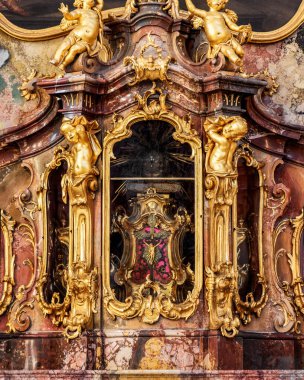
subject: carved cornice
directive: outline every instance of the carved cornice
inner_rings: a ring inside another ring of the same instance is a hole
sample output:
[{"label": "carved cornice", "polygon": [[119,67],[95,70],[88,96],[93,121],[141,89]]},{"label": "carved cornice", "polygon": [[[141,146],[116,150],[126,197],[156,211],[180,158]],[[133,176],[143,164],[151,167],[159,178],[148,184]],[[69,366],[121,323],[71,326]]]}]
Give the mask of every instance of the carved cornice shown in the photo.
[{"label": "carved cornice", "polygon": [[249,142],[258,148],[274,154],[287,161],[301,165],[304,165],[303,152],[304,147],[302,142],[303,140],[304,130],[303,126],[287,123],[284,119],[284,115],[278,116],[279,112],[275,112],[271,107],[264,104],[262,96],[259,91],[258,94],[248,99],[246,109],[252,123],[257,129],[256,133],[248,137]]},{"label": "carved cornice", "polygon": [[4,166],[25,158],[39,153],[57,144],[60,139],[59,132],[56,133],[55,125],[50,126],[50,124],[56,117],[58,110],[58,103],[56,97],[50,97],[45,94],[44,97],[43,106],[38,107],[36,110],[23,115],[22,123],[4,130],[0,139],[0,153],[1,151],[0,168]]}]

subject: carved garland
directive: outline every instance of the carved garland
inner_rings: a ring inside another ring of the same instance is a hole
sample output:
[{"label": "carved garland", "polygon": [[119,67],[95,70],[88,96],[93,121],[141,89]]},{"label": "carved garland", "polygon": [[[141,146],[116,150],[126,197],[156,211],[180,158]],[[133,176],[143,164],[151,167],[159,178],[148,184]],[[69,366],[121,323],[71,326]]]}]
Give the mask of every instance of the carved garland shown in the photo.
[{"label": "carved garland", "polygon": [[[175,128],[173,138],[182,143],[188,143],[192,149],[192,158],[195,163],[195,192],[196,196],[195,213],[195,227],[197,231],[203,231],[202,218],[202,162],[201,141],[196,131],[191,128],[191,121],[189,117],[182,118],[167,108],[166,103],[166,95],[153,83],[152,89],[146,92],[143,97],[137,94],[138,107],[125,117],[113,115],[114,128],[108,132],[104,139],[103,166],[103,199],[104,203],[103,218],[103,260],[102,264],[103,282],[103,295],[105,308],[114,320],[117,315],[124,319],[130,319],[139,316],[145,323],[155,323],[161,315],[166,318],[176,320],[182,318],[188,319],[196,310],[199,300],[199,295],[202,287],[203,275],[202,270],[203,266],[202,257],[202,233],[195,234],[195,266],[196,270],[193,291],[189,292],[186,300],[181,303],[177,303],[162,291],[158,283],[148,279],[139,290],[135,292],[123,302],[117,300],[110,284],[110,248],[109,244],[110,228],[110,190],[109,186],[110,170],[110,159],[115,159],[113,148],[116,143],[125,139],[132,135],[131,127],[136,123],[145,120],[159,120],[167,122]],[[147,298],[142,295],[145,287],[153,288],[157,296],[149,303]],[[158,95],[158,100],[149,98],[153,95]]]}]

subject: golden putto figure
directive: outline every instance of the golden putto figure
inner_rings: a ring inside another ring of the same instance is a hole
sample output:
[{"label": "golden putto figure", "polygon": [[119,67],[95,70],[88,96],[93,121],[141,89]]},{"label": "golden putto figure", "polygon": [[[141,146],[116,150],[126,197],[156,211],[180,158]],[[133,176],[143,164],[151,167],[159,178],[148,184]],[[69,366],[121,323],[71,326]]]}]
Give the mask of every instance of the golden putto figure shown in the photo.
[{"label": "golden putto figure", "polygon": [[[225,6],[228,0],[206,0],[210,10],[208,11],[196,8],[191,0],[186,0],[187,7],[192,17],[195,17],[193,23],[195,28],[203,27],[208,41],[210,45],[207,57],[212,59],[217,57],[220,52],[232,63],[240,67],[242,66],[242,59],[244,55],[244,51],[241,45],[242,44],[251,39],[252,29],[250,25],[244,25],[240,26],[236,25],[238,18],[234,11],[226,9],[225,12],[220,12]],[[233,34],[238,34],[236,39]]]},{"label": "golden putto figure", "polygon": [[248,129],[246,120],[239,116],[234,116],[230,117],[224,116],[220,116],[217,118],[207,118],[204,126],[208,139],[208,144],[207,163],[210,169],[218,173],[231,173],[233,170],[233,157],[237,147],[237,141],[244,137]]},{"label": "golden putto figure", "polygon": [[103,7],[103,0],[97,0],[97,5],[95,6],[95,0],[75,0],[74,5],[77,9],[69,12],[68,6],[61,3],[59,10],[63,15],[64,17],[61,23],[61,27],[64,31],[74,25],[73,29],[63,41],[57,50],[51,63],[59,67],[60,69],[65,70],[66,66],[73,62],[76,56],[77,55],[87,51],[90,56],[97,56],[103,61],[108,61],[111,57],[111,51],[103,36],[103,25],[101,12]]},{"label": "golden putto figure", "polygon": [[75,177],[88,175],[94,168],[94,166],[98,157],[101,152],[101,147],[94,133],[98,130],[98,124],[96,121],[88,122],[84,116],[75,116],[72,120],[67,118],[63,119],[63,123],[60,129],[62,133],[72,145],[71,153],[73,158],[73,174]]}]

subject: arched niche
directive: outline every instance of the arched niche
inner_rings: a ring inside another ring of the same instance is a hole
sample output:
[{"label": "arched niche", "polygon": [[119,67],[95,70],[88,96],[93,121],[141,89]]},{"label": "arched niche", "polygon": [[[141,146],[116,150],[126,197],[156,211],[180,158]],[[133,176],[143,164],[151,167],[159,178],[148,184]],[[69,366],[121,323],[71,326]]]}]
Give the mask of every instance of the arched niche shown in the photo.
[{"label": "arched niche", "polygon": [[[157,322],[160,316],[170,319],[188,318],[195,312],[203,280],[202,223],[203,206],[202,165],[201,142],[195,131],[191,129],[191,122],[189,118],[182,118],[166,108],[164,94],[154,86],[142,99],[138,94],[140,106],[125,117],[114,115],[114,128],[104,137],[103,158],[103,248],[102,257],[103,297],[105,308],[111,316],[126,319],[138,317],[144,322],[151,324]],[[149,104],[149,97],[157,93],[160,98],[159,105],[155,99]],[[145,101],[144,105],[140,103],[140,99]]]},{"label": "arched niche", "polygon": [[238,188],[233,206],[234,257],[234,268],[237,275],[237,294],[235,303],[242,320],[245,324],[250,322],[252,313],[256,313],[259,316],[267,301],[267,287],[264,272],[262,235],[263,227],[264,191],[264,179],[262,171],[262,164],[256,161],[252,151],[247,147],[243,147],[236,156],[236,164],[238,175]]}]

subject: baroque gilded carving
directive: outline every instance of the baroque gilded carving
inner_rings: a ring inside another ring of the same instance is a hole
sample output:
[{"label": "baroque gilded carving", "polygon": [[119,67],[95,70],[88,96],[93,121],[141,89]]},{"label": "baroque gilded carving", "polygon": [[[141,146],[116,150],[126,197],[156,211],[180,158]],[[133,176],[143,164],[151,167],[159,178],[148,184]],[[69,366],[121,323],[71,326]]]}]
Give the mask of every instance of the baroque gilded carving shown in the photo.
[{"label": "baroque gilded carving", "polygon": [[[250,322],[252,313],[259,315],[267,300],[263,266],[262,246],[259,247],[259,282],[262,287],[262,295],[257,302],[252,293],[248,293],[244,302],[238,292],[238,279],[237,252],[238,241],[237,230],[237,199],[238,181],[237,162],[240,157],[244,158],[248,166],[252,165],[259,168],[259,164],[253,158],[251,152],[243,148],[237,150],[238,142],[247,134],[247,125],[246,120],[239,116],[208,117],[203,125],[207,136],[208,142],[206,146],[206,164],[205,194],[209,202],[209,217],[210,265],[206,270],[207,277],[206,284],[208,305],[210,316],[210,328],[215,329],[220,328],[223,335],[231,338],[237,334],[241,319],[245,324]],[[262,210],[260,210],[259,229],[261,238],[262,219],[261,221]],[[234,242],[232,252],[230,242],[231,233],[234,237]],[[264,195],[261,191],[260,203]]]},{"label": "baroque gilded carving", "polygon": [[[124,57],[124,65],[126,66],[131,64],[135,72],[135,76],[129,84],[131,86],[132,86],[142,81],[147,80],[156,81],[154,80],[168,81],[167,73],[169,65],[171,59],[170,55],[163,59],[162,52],[162,48],[156,44],[154,39],[151,37],[151,33],[149,33],[147,38],[147,42],[143,46],[138,57]],[[154,55],[150,54],[147,57],[145,53],[149,49],[153,49],[155,54]]]},{"label": "baroque gilded carving", "polygon": [[[8,314],[7,333],[24,332],[30,328],[31,324],[31,319],[27,312],[33,309],[35,300],[34,298],[28,299],[28,293],[34,284],[35,278],[34,264],[29,258],[23,261],[23,265],[30,267],[31,275],[30,279],[26,285],[20,285],[14,295],[15,299],[10,309]],[[35,244],[35,236],[33,228],[28,224],[21,224],[18,226],[18,230],[21,233],[23,238],[30,244],[32,248],[34,254]]]},{"label": "baroque gilded carving", "polygon": [[[98,129],[97,121],[90,122],[83,116],[76,116],[72,120],[64,118],[61,127],[61,131],[71,145],[70,150],[62,147],[56,148],[53,159],[48,165],[41,179],[41,187],[38,192],[39,198],[39,207],[42,212],[44,236],[44,241],[39,280],[37,284],[38,302],[44,314],[51,316],[53,322],[56,326],[62,324],[65,329],[64,334],[68,339],[72,339],[80,335],[81,331],[89,324],[92,318],[92,313],[96,312],[95,308],[97,293],[97,268],[92,266],[92,203],[97,186],[97,176],[99,172],[95,165],[101,151],[100,146],[95,134]],[[67,266],[60,265],[56,270],[56,275],[64,286],[66,292],[62,301],[58,292],[53,293],[49,302],[45,299],[45,286],[48,281],[48,211],[47,207],[48,185],[48,179],[52,171],[61,166],[64,161],[67,165],[67,169],[60,182],[56,185],[61,188],[63,202],[68,205],[69,215],[69,228],[61,227],[57,229],[56,233],[60,242],[68,248],[68,262]]]},{"label": "baroque gilded carving", "polygon": [[[244,51],[241,45],[251,40],[252,30],[250,25],[237,26],[236,23],[238,19],[236,13],[230,10],[226,9],[224,13],[220,11],[225,8],[225,6],[228,0],[206,0],[210,11],[206,11],[195,7],[191,0],[186,0],[186,4],[193,19],[193,24],[195,29],[202,27],[204,30],[209,46],[207,54],[207,59],[212,59],[217,58],[220,53],[236,66],[242,71]],[[237,33],[237,38],[233,35]]]},{"label": "baroque gilded carving", "polygon": [[[292,322],[285,325],[290,327],[287,331],[295,331],[296,333],[300,333],[300,328],[304,313],[304,304],[303,289],[304,283],[301,271],[301,253],[304,225],[304,208],[299,215],[293,219],[283,219],[277,226],[274,232],[274,250],[276,254],[276,264],[280,257],[286,256],[291,276],[290,281],[284,280],[280,282],[277,265],[275,265],[277,282],[284,291],[293,311],[285,320]],[[281,247],[277,244],[279,236],[289,229],[291,232],[291,251]],[[286,312],[284,307],[281,306],[283,312]]]},{"label": "baroque gilded carving", "polygon": [[[254,157],[252,150],[244,143],[236,152],[234,156],[234,165],[237,169],[238,160],[244,159],[247,168],[251,167],[255,168],[258,174],[258,182],[259,192],[257,230],[257,259],[258,263],[257,278],[257,284],[260,288],[260,294],[258,299],[255,298],[253,291],[246,294],[245,300],[242,300],[238,291],[236,292],[234,301],[236,309],[240,318],[244,324],[250,323],[252,318],[252,314],[256,314],[256,316],[260,317],[262,311],[265,306],[268,299],[267,291],[267,287],[264,270],[263,249],[262,235],[263,233],[263,222],[264,200],[265,196],[264,191],[264,176],[262,170],[263,164],[257,161]],[[238,253],[237,251],[244,232],[238,225],[237,206],[237,197],[235,194],[235,199],[233,205],[233,228],[234,240],[233,240],[235,271],[239,281],[241,274],[241,268],[237,266]]]},{"label": "baroque gilded carving", "polygon": [[105,38],[103,32],[102,10],[103,6],[103,0],[98,0],[95,7],[95,0],[75,0],[74,5],[77,9],[69,12],[68,6],[66,6],[62,3],[59,9],[64,16],[61,22],[61,29],[66,30],[72,28],[72,30],[57,49],[51,63],[65,71],[66,67],[74,61],[77,55],[86,51],[91,58],[97,56],[101,62],[107,62],[112,56],[112,51],[107,40]]},{"label": "baroque gilded carving", "polygon": [[[199,215],[202,208],[202,174],[201,167],[202,163],[201,142],[196,131],[191,128],[191,121],[189,117],[182,118],[167,108],[166,103],[166,95],[153,83],[152,89],[148,91],[143,96],[136,94],[138,106],[125,117],[114,115],[114,128],[107,133],[104,139],[103,172],[104,176],[103,189],[104,208],[103,213],[103,277],[103,295],[105,308],[113,318],[118,317],[125,319],[139,317],[146,323],[155,323],[161,315],[166,318],[171,319],[189,318],[197,308],[199,295],[202,285],[202,234],[195,234],[196,243],[195,262],[195,274],[182,264],[176,250],[171,251],[173,246],[177,247],[174,235],[179,234],[186,228],[190,228],[191,223],[186,210],[177,211],[176,215],[172,218],[167,216],[164,207],[168,201],[164,197],[157,194],[153,188],[149,189],[147,194],[139,196],[136,202],[136,208],[142,209],[135,219],[118,213],[115,222],[117,227],[126,229],[132,238],[133,253],[128,253],[125,267],[120,273],[131,289],[130,295],[123,301],[118,300],[110,284],[110,250],[109,241],[110,225],[109,208],[110,198],[109,179],[110,159],[115,160],[113,148],[116,143],[132,136],[131,126],[139,121],[150,120],[158,120],[165,121],[175,128],[173,138],[182,143],[188,143],[192,149],[192,159],[195,166],[195,191],[196,195],[194,224],[197,231],[202,231],[202,219]],[[173,277],[167,284],[157,280],[151,276],[151,271],[141,283],[137,285],[130,277],[134,271],[134,250],[136,245],[141,244],[146,264],[153,267],[160,257],[166,256],[168,260],[168,268]],[[177,302],[174,296],[175,289],[178,283],[183,283],[187,277],[193,280],[193,290],[188,292],[185,301]],[[141,230],[146,226],[145,231]]]},{"label": "baroque gilded carving", "polygon": [[3,239],[3,245],[4,250],[3,254],[4,264],[4,269],[2,283],[2,289],[0,301],[0,315],[2,315],[8,308],[12,301],[12,297],[13,287],[15,283],[14,278],[14,270],[15,258],[12,247],[13,241],[13,233],[15,226],[15,221],[10,216],[0,209],[0,229],[1,227],[0,235]]},{"label": "baroque gilded carving", "polygon": [[[137,13],[139,9],[138,8],[139,5],[144,4],[149,2],[149,0],[127,0],[122,14],[115,15],[118,12],[114,12],[109,15],[113,18],[118,19],[123,19],[130,20],[130,19],[132,15]],[[158,3],[163,4],[163,10],[168,12],[174,20],[180,18],[180,11],[179,4],[178,0],[157,0],[154,2]]]}]

